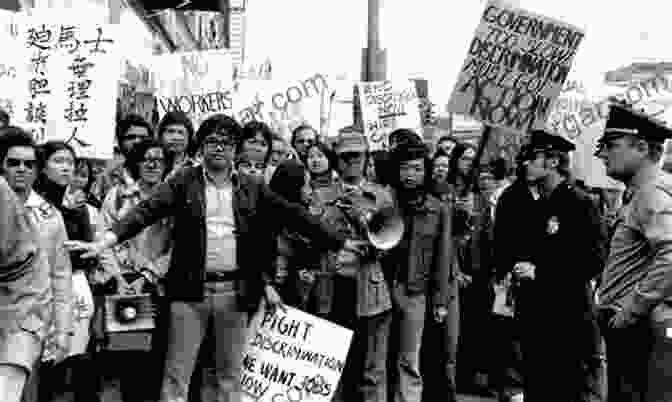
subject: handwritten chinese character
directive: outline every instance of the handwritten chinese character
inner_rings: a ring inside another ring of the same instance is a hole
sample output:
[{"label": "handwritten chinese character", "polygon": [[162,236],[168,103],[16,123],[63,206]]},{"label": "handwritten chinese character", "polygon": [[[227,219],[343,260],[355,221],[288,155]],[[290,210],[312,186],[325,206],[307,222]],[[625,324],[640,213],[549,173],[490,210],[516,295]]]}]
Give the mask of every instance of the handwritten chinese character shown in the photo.
[{"label": "handwritten chinese character", "polygon": [[78,127],[74,127],[71,136],[64,142],[67,144],[72,143],[70,142],[74,141],[81,147],[86,147],[91,146],[91,144],[77,137],[77,135]]},{"label": "handwritten chinese character", "polygon": [[78,79],[84,79],[87,73],[88,69],[89,69],[95,65],[92,63],[87,61],[86,57],[75,57],[73,63],[67,68],[72,71],[74,76]]},{"label": "handwritten chinese character", "polygon": [[47,105],[42,102],[35,104],[31,101],[25,109],[26,113],[26,121],[30,123],[35,123],[40,122],[38,123],[46,124],[47,114]]},{"label": "handwritten chinese character", "polygon": [[36,78],[32,78],[29,83],[29,87],[31,94],[31,98],[35,99],[34,98],[39,95],[44,95],[52,93],[48,88],[49,82],[47,79]]},{"label": "handwritten chinese character", "polygon": [[82,100],[90,98],[88,91],[92,83],[92,80],[87,79],[80,81],[70,81],[67,89],[70,99]]},{"label": "handwritten chinese character", "polygon": [[88,109],[84,102],[68,101],[68,106],[65,110],[65,119],[69,122],[84,122],[88,121],[87,113]]},{"label": "handwritten chinese character", "polygon": [[45,51],[39,50],[35,56],[30,59],[31,65],[32,65],[32,69],[35,74],[45,75],[45,73],[48,55]]},{"label": "handwritten chinese character", "polygon": [[89,52],[91,53],[108,53],[103,49],[101,49],[101,43],[111,43],[115,42],[111,39],[102,39],[103,30],[99,27],[97,27],[97,31],[98,35],[97,39],[93,40],[84,40],[84,44],[88,45],[91,44],[95,44],[94,48]]},{"label": "handwritten chinese character", "polygon": [[26,45],[29,47],[35,47],[42,50],[46,50],[51,49],[49,45],[52,40],[53,36],[52,30],[47,28],[45,24],[42,24],[40,29],[30,28],[28,31],[28,36]]},{"label": "handwritten chinese character", "polygon": [[58,41],[59,47],[62,48],[68,49],[69,54],[75,53],[79,48],[80,42],[75,35],[77,27],[73,26],[66,26],[60,25],[60,31]]}]

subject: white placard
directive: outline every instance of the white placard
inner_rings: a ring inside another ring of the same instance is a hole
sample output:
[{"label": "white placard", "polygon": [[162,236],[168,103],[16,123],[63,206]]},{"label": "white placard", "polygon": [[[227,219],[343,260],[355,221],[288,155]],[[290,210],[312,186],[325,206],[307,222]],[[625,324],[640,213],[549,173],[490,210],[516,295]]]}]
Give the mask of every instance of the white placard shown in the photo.
[{"label": "white placard", "polygon": [[533,128],[543,128],[553,100],[557,97],[569,73],[572,61],[584,36],[581,29],[558,20],[539,15],[498,0],[489,0],[469,47],[468,55],[461,69],[448,106],[450,112],[467,114],[487,125],[506,128],[522,134]]},{"label": "white placard", "polygon": [[294,308],[287,307],[287,312],[260,312],[255,324],[251,325],[252,332],[244,354],[241,383],[244,393],[243,402],[272,402],[298,400],[304,402],[327,402],[331,400],[342,373],[352,338],[352,331]]},{"label": "white placard", "polygon": [[155,76],[153,81],[156,85],[157,91],[158,112],[161,119],[166,112],[178,110],[184,112],[189,116],[196,127],[204,120],[214,114],[223,113],[229,115],[233,114],[233,99],[234,95],[232,58],[230,52],[225,50],[214,50],[187,52],[156,56],[153,61],[152,70]]},{"label": "white placard", "polygon": [[118,26],[87,21],[81,18],[75,19],[51,9],[48,14],[34,14],[22,17],[18,37],[22,48],[21,59],[17,72],[17,78],[27,90],[27,97],[17,96],[16,123],[32,131],[37,141],[62,140],[72,145],[79,157],[105,159],[112,159],[113,152],[117,90],[117,78],[120,74]]},{"label": "white placard", "polygon": [[386,150],[388,146],[388,135],[397,128],[405,128],[413,130],[422,137],[422,126],[420,118],[419,101],[415,84],[412,80],[400,81],[393,81],[388,80],[376,82],[358,82],[359,99],[364,127],[364,133],[367,137],[370,151]]}]

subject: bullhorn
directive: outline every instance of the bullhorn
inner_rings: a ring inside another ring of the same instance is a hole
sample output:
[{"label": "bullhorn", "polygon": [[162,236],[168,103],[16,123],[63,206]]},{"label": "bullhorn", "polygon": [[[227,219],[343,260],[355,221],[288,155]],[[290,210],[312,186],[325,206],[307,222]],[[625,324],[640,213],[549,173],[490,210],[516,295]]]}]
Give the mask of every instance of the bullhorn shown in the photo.
[{"label": "bullhorn", "polygon": [[368,213],[364,215],[362,224],[363,224],[367,238],[373,247],[380,250],[388,250],[394,247],[401,241],[404,231],[404,223],[396,208],[391,206],[382,208]]}]

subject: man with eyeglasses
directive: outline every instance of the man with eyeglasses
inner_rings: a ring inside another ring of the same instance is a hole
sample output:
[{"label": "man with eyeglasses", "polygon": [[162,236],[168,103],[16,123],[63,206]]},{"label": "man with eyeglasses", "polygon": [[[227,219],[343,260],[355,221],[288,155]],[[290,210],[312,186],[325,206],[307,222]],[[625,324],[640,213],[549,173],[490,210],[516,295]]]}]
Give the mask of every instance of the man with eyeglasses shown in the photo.
[{"label": "man with eyeglasses", "polygon": [[84,256],[96,255],[107,248],[136,235],[144,228],[162,218],[173,216],[174,246],[171,263],[165,277],[165,293],[170,302],[170,316],[171,324],[161,400],[165,402],[186,402],[189,384],[199,351],[205,339],[213,337],[215,369],[204,376],[203,402],[218,400],[239,401],[241,364],[249,315],[257,310],[261,302],[272,310],[282,303],[272,283],[273,277],[274,239],[268,225],[282,225],[311,239],[318,250],[357,250],[356,246],[309,215],[301,205],[292,204],[276,195],[258,178],[234,170],[236,143],[241,134],[241,127],[230,117],[218,113],[203,122],[195,135],[203,156],[203,165],[185,169],[159,186],[155,193],[125,214],[97,243],[69,242],[72,249],[85,251]]},{"label": "man with eyeglasses", "polygon": [[[0,368],[0,401],[16,401],[21,394],[21,389],[14,388],[14,395],[8,395],[6,386],[17,379],[26,380],[25,374],[29,374],[22,401],[37,401],[37,389],[41,357],[55,363],[63,361],[69,352],[72,323],[71,304],[72,271],[69,258],[64,247],[67,235],[63,219],[59,211],[40,196],[32,189],[39,170],[36,146],[31,135],[17,127],[10,127],[0,131],[0,161],[2,182],[13,190],[19,203],[23,204],[26,221],[34,231],[37,247],[35,258],[39,258],[43,263],[35,266],[32,279],[30,275],[17,279],[14,290],[21,289],[28,296],[22,299],[17,298],[15,307],[26,315],[16,321],[17,326],[3,320],[0,324],[0,367],[12,366],[13,374]],[[19,221],[1,220],[1,231],[19,237],[21,226],[15,226]],[[7,292],[6,282],[0,278],[1,312],[5,318],[4,302],[12,292]],[[0,260],[0,276],[10,278],[10,272]],[[12,240],[0,234],[0,248],[12,244]],[[7,199],[3,197],[2,208],[12,207],[5,204]],[[8,255],[2,250],[0,256]]]}]

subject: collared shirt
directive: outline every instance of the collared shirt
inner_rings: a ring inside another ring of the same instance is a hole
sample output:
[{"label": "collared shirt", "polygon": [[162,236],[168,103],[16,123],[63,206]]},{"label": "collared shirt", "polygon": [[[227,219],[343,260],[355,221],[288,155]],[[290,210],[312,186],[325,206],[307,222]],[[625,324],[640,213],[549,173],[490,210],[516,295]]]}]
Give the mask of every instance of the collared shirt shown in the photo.
[{"label": "collared shirt", "polygon": [[[206,246],[206,271],[215,272],[233,271],[237,269],[236,256],[236,248],[235,225],[233,206],[233,184],[230,182],[222,186],[217,186],[204,168],[205,181],[206,215],[207,241]],[[236,176],[234,172],[232,179]]]},{"label": "collared shirt", "polygon": [[599,303],[604,306],[617,305],[634,314],[647,314],[655,305],[672,296],[670,278],[672,267],[672,177],[656,168],[642,170],[634,179],[630,187],[632,198],[629,203],[623,206],[622,216],[617,222],[615,232],[611,240],[610,252],[602,278],[602,282],[598,294]]},{"label": "collared shirt", "polygon": [[[105,282],[108,274],[118,274],[148,269],[158,277],[164,276],[170,262],[171,231],[169,219],[165,219],[146,228],[138,235],[104,252],[101,256],[101,262],[104,272],[97,273],[96,281]],[[141,201],[147,198],[151,195],[141,189],[138,183],[129,176],[125,176],[125,180],[119,185],[112,187],[105,198],[101,211],[102,219],[105,226],[110,227]]]}]

